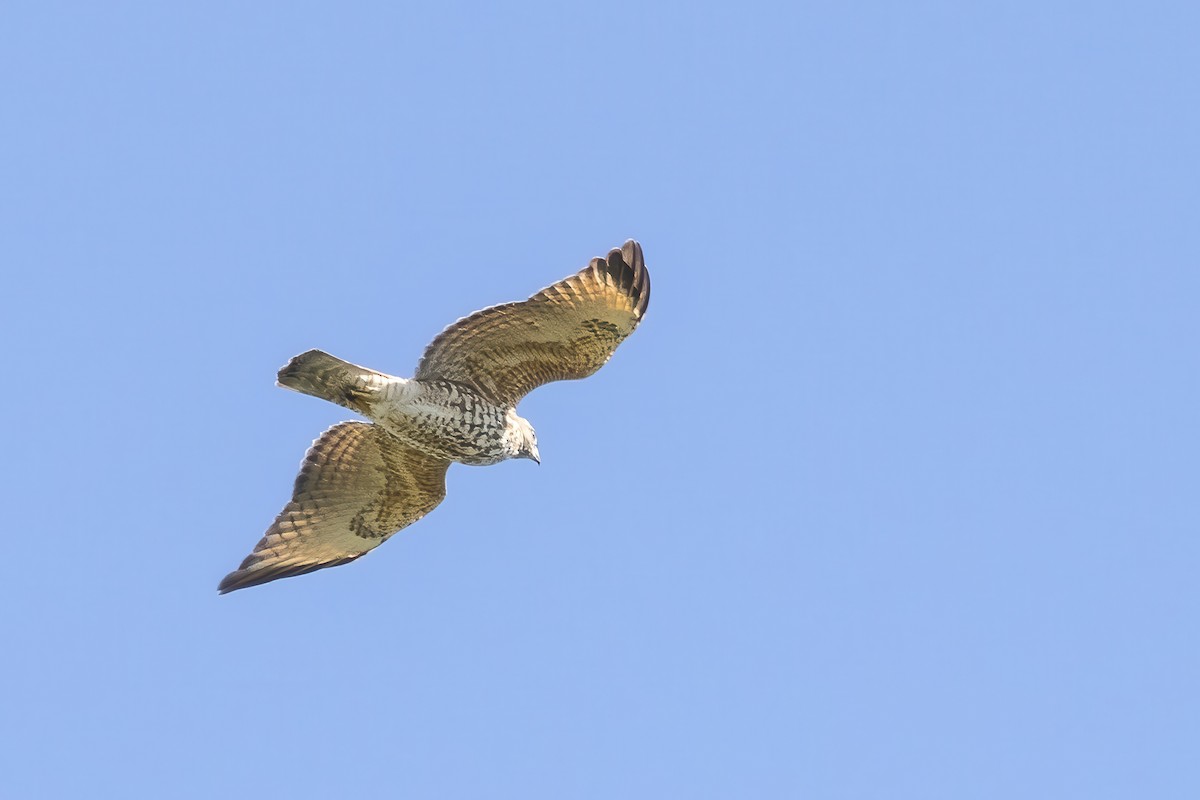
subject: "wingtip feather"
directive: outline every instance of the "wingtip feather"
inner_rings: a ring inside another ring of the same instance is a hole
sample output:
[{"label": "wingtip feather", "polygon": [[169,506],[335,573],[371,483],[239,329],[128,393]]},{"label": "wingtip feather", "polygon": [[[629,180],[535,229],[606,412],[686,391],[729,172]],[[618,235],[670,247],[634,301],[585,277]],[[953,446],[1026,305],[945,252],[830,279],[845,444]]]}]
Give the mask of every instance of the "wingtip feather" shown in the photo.
[{"label": "wingtip feather", "polygon": [[649,274],[645,264],[644,256],[640,243],[633,239],[628,239],[621,247],[611,250],[606,260],[608,272],[619,287],[633,299],[633,309],[638,318],[643,316],[648,306],[650,287]]},{"label": "wingtip feather", "polygon": [[280,564],[251,567],[247,569],[240,568],[228,574],[218,585],[218,594],[222,595],[238,590],[260,585],[280,579],[294,577],[310,573],[317,570],[342,565],[358,559],[363,553],[348,557],[314,564]]}]

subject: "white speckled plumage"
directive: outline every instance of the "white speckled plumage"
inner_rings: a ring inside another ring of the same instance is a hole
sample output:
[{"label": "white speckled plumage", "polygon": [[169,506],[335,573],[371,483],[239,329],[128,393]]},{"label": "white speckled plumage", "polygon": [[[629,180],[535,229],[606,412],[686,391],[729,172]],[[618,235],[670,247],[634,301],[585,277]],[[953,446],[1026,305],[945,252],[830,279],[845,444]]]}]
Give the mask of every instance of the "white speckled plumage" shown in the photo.
[{"label": "white speckled plumage", "polygon": [[510,458],[538,458],[536,435],[531,424],[516,413],[516,405],[531,390],[550,381],[588,377],[605,364],[622,341],[637,327],[649,303],[650,283],[640,246],[633,240],[524,301],[489,307],[456,321],[435,338],[420,361],[413,379],[398,378],[345,362],[316,349],[293,358],[278,374],[279,385],[350,407],[373,422],[343,422],[326,431],[307,452],[290,501],[248,557],[218,587],[222,593],[353,561],[434,508],[445,496],[445,474],[451,462],[485,466]]}]

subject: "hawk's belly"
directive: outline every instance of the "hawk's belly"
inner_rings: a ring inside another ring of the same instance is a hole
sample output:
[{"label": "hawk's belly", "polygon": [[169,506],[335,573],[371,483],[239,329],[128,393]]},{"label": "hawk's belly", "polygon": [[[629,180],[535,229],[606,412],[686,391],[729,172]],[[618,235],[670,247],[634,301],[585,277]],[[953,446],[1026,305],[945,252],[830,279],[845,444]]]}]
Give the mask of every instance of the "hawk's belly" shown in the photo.
[{"label": "hawk's belly", "polygon": [[508,411],[482,398],[466,388],[447,381],[409,381],[402,396],[375,404],[372,415],[375,421],[391,433],[416,448],[433,456],[472,465],[490,465],[510,457],[511,453],[506,444],[505,432],[508,424]]}]

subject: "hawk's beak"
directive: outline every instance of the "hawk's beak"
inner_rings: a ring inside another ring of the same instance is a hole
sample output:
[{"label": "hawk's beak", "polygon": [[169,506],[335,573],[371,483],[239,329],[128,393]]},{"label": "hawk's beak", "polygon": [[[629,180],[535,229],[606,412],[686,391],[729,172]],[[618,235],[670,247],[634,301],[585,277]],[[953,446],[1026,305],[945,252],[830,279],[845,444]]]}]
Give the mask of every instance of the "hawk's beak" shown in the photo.
[{"label": "hawk's beak", "polygon": [[537,450],[535,448],[531,454],[531,458],[540,466],[540,456]]}]

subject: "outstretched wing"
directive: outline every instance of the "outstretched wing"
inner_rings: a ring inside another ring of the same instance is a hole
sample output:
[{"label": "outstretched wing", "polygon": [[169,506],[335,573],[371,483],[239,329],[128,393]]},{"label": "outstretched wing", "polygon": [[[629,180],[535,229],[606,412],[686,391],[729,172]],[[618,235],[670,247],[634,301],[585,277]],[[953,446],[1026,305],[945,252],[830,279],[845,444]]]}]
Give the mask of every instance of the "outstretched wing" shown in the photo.
[{"label": "outstretched wing", "polygon": [[222,579],[218,590],[223,593],[350,562],[379,545],[392,534],[421,518],[440,503],[445,495],[445,477],[450,461],[436,459],[409,447],[371,423],[345,421],[326,430],[308,450],[296,481],[292,498],[239,568]]},{"label": "outstretched wing", "polygon": [[457,321],[436,337],[426,350],[416,370],[416,379],[446,379],[469,385],[500,405],[515,405],[527,392],[550,381],[588,377],[606,363],[617,347],[638,326],[649,302],[650,282],[640,245],[631,239],[621,248],[612,250],[606,259],[596,258],[580,272],[546,288],[524,301],[489,307]]}]

